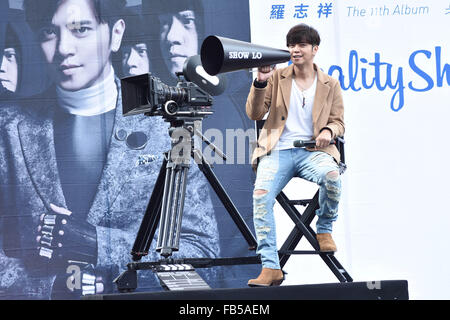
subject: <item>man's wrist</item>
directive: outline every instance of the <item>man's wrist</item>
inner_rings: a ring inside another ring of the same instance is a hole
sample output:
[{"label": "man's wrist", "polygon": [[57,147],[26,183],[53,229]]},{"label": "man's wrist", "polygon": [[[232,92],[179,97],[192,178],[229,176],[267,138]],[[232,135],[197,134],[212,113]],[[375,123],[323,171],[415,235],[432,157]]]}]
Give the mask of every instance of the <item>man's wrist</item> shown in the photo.
[{"label": "man's wrist", "polygon": [[321,129],[319,133],[323,132],[324,130],[328,130],[330,133],[331,137],[333,137],[333,132],[329,127],[325,127]]},{"label": "man's wrist", "polygon": [[256,77],[253,83],[253,85],[257,88],[265,88],[267,85],[267,80],[265,81],[258,81],[258,80]]}]

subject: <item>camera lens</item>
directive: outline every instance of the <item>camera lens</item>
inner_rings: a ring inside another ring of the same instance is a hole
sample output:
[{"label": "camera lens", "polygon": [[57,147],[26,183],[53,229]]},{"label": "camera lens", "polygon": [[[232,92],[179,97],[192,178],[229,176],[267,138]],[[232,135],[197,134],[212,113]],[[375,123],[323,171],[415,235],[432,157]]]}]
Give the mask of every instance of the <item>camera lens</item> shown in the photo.
[{"label": "camera lens", "polygon": [[178,110],[178,105],[172,100],[170,100],[166,102],[164,106],[165,110],[166,113],[170,115],[174,115]]}]

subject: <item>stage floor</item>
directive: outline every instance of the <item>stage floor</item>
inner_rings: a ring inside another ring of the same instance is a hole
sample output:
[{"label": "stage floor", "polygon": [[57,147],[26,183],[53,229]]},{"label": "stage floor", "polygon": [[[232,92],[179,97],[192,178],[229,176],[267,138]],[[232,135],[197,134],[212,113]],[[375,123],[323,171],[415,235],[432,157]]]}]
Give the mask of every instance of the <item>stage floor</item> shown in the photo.
[{"label": "stage floor", "polygon": [[96,300],[409,300],[408,287],[408,282],[405,280],[383,280],[381,281],[334,283],[302,285],[272,287],[264,288],[211,289],[207,290],[168,291],[152,292],[136,292],[86,296],[84,299],[89,300],[95,299]]}]

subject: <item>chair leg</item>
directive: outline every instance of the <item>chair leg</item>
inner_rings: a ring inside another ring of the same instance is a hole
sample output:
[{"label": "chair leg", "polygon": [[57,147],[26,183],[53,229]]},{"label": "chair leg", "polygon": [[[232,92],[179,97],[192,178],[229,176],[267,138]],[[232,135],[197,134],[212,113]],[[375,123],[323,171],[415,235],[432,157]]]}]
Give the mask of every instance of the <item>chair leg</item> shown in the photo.
[{"label": "chair leg", "polygon": [[318,242],[316,238],[316,234],[310,225],[315,217],[315,211],[319,208],[318,199],[319,190],[317,191],[313,198],[305,209],[304,213],[300,214],[296,208],[288,202],[290,201],[282,191],[277,197],[277,200],[285,211],[288,214],[295,224],[295,226],[280,249],[280,265],[282,269],[287,262],[291,255],[291,254],[285,252],[293,251],[304,236],[313,247],[315,251],[310,253],[318,253],[322,259],[327,265],[340,282],[352,282],[353,280],[348,273],[339,262],[332,252],[328,253],[320,253],[320,250]]}]

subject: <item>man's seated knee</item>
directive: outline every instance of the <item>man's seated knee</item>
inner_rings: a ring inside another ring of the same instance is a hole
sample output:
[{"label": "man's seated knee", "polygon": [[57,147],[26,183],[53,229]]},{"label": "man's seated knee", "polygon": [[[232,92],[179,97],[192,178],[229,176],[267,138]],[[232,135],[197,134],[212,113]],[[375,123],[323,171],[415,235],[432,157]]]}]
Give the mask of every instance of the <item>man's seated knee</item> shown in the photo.
[{"label": "man's seated knee", "polygon": [[324,184],[327,186],[328,186],[340,189],[341,181],[339,171],[335,170],[327,172],[322,180],[323,184]]},{"label": "man's seated knee", "polygon": [[325,185],[326,190],[326,194],[329,199],[334,201],[339,202],[341,191],[341,184],[340,175],[338,171],[334,170],[329,172],[325,175],[324,187]]},{"label": "man's seated knee", "polygon": [[336,181],[340,179],[340,176],[339,171],[335,170],[333,171],[331,171],[327,173],[325,177],[326,177],[327,181],[328,180]]},{"label": "man's seated knee", "polygon": [[254,197],[261,197],[267,194],[268,192],[267,190],[263,189],[258,189],[254,190],[254,194],[253,192]]}]

